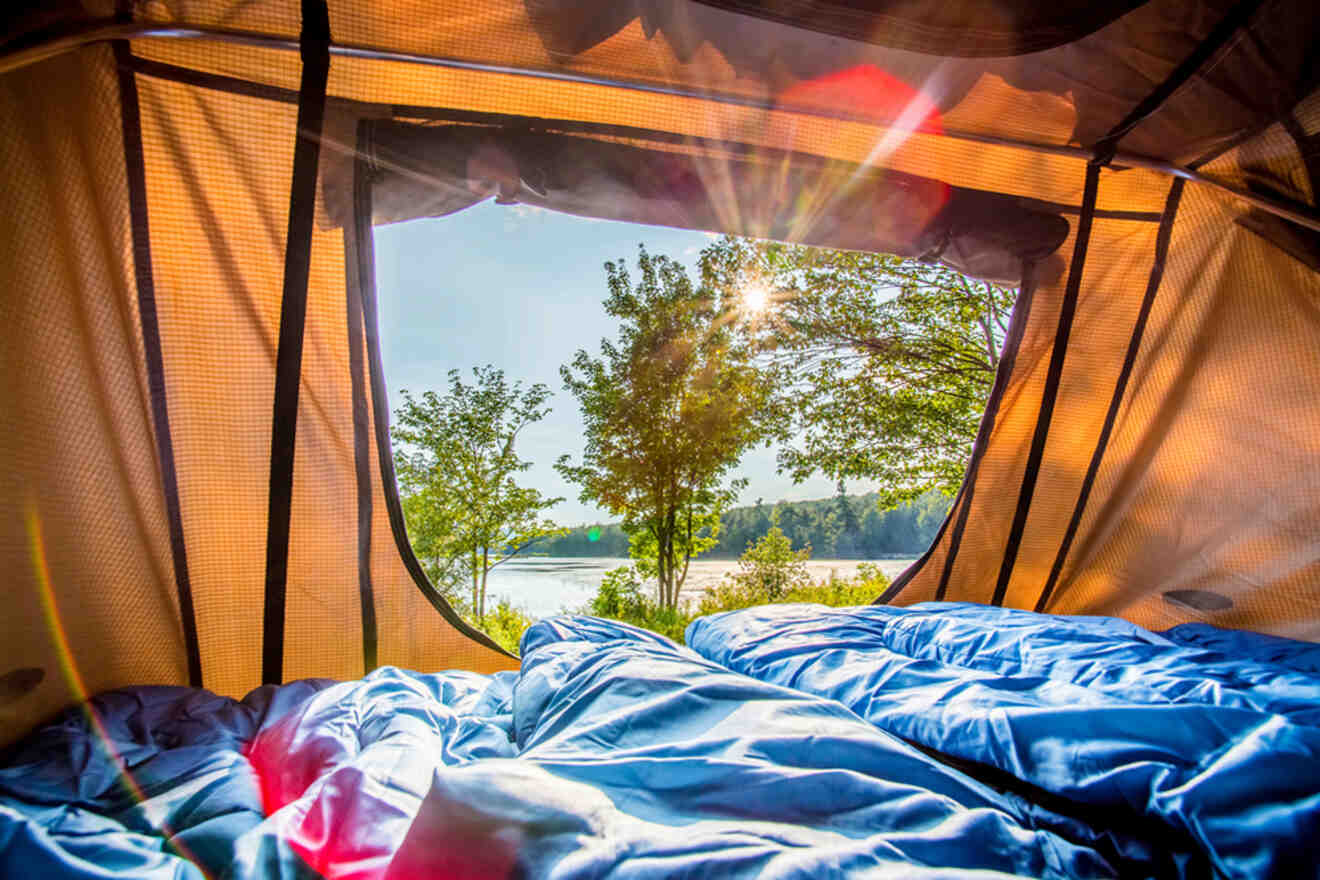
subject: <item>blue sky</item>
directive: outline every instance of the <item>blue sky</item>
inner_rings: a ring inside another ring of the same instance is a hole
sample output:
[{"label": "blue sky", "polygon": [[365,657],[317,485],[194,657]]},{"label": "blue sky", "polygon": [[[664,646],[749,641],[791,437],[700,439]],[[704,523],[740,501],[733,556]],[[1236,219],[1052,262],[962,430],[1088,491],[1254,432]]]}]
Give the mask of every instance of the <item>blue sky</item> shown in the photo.
[{"label": "blue sky", "polygon": [[[551,413],[520,436],[519,454],[534,464],[523,476],[524,484],[566,499],[549,512],[559,523],[572,524],[610,519],[601,510],[577,500],[577,488],[561,479],[551,465],[563,453],[581,456],[582,424],[576,401],[562,387],[558,370],[580,347],[596,353],[601,337],[614,337],[618,326],[604,311],[605,261],[626,258],[631,265],[640,242],[650,251],[694,263],[699,252],[713,237],[703,233],[584,219],[521,206],[499,206],[489,201],[454,216],[377,227],[375,234],[382,351],[391,404],[398,404],[401,388],[416,392],[445,388],[447,371],[489,363],[503,369],[510,379],[545,383],[553,392]],[[741,501],[821,498],[834,493],[833,483],[819,477],[797,485],[775,472],[775,450],[757,449],[746,454],[737,472],[750,480]],[[869,489],[870,485],[849,485],[853,492]]]}]

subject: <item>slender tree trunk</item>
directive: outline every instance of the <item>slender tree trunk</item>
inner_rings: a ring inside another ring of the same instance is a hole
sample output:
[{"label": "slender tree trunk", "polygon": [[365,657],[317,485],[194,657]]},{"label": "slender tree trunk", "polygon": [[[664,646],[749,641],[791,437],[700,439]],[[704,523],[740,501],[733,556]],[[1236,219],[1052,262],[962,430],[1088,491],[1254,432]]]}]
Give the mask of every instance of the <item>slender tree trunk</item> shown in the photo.
[{"label": "slender tree trunk", "polygon": [[990,326],[990,319],[998,320],[994,299],[994,290],[989,282],[985,282],[984,287],[986,294],[986,298],[988,317],[983,314],[981,321],[986,337],[987,351],[992,369],[998,368],[1000,353]]},{"label": "slender tree trunk", "polygon": [[483,547],[481,559],[482,564],[479,617],[484,620],[485,613],[487,581],[487,577],[489,569],[489,552],[487,547]]},{"label": "slender tree trunk", "polygon": [[664,534],[662,529],[657,536],[657,557],[658,597],[660,606],[664,608],[667,601],[665,558],[664,547]]},{"label": "slender tree trunk", "polygon": [[669,594],[673,589],[673,559],[669,553],[669,542],[671,538],[667,529],[664,534],[664,542],[660,546],[660,558],[664,573],[664,581],[660,583],[664,593],[664,597],[662,601],[666,609],[671,601]]},{"label": "slender tree trunk", "polygon": [[479,596],[478,592],[479,584],[479,575],[477,567],[478,559],[477,548],[474,546],[472,550],[472,610],[475,615],[478,611],[479,605]]},{"label": "slender tree trunk", "polygon": [[665,608],[672,608],[674,603],[673,588],[674,575],[673,566],[673,537],[672,530],[667,532],[664,550],[666,573],[666,582],[665,587],[666,593]]}]

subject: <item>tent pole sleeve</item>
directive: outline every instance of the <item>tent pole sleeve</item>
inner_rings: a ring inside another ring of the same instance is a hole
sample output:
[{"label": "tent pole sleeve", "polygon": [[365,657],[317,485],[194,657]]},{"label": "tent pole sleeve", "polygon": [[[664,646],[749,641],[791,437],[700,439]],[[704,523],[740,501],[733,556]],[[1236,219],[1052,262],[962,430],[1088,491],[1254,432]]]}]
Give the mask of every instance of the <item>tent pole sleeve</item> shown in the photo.
[{"label": "tent pole sleeve", "polygon": [[1003,604],[1016,561],[1040,470],[1067,353],[1087,253],[1097,197],[1100,167],[1097,163],[1087,166],[1082,205],[1069,275],[1061,307],[1040,407],[1014,517],[1005,549],[992,601],[997,606]]},{"label": "tent pole sleeve", "polygon": [[1154,260],[1147,286],[1105,420],[1081,487],[1079,496],[1045,585],[1034,609],[1037,613],[1045,610],[1055,588],[1077,532],[1106,449],[1140,348],[1149,316],[1162,280],[1173,224],[1176,217],[1185,181],[1178,179],[1173,182],[1168,196],[1163,219],[1157,235]]},{"label": "tent pole sleeve", "polygon": [[289,211],[273,412],[263,636],[262,682],[277,685],[283,680],[284,637],[289,541],[297,417],[320,146],[328,76],[330,34],[326,0],[302,0],[302,68]]},{"label": "tent pole sleeve", "polygon": [[369,154],[371,119],[359,122],[358,146],[354,174],[354,209],[352,222],[361,308],[366,341],[370,402],[379,468],[387,514],[396,548],[416,587],[439,614],[454,628],[472,640],[506,657],[516,657],[459,616],[429,580],[411,545],[398,491],[389,426],[389,407],[380,344],[374,268],[374,240],[372,218],[372,187]]},{"label": "tent pole sleeve", "polygon": [[182,519],[176,467],[167,405],[163,358],[154,285],[153,265],[150,247],[149,216],[146,200],[145,163],[142,146],[140,107],[135,75],[122,64],[128,54],[128,43],[116,42],[113,47],[120,68],[118,73],[132,241],[133,261],[146,370],[179,607],[190,687],[202,687],[203,681],[199,642]]},{"label": "tent pole sleeve", "polygon": [[[364,672],[370,672],[378,666],[378,635],[371,570],[371,550],[374,513],[374,499],[370,455],[370,427],[365,372],[365,337],[363,320],[362,279],[371,268],[364,266],[364,255],[358,245],[356,224],[348,223],[343,232],[346,258],[346,282],[347,333],[352,404],[354,460],[357,491],[358,573],[363,639]],[[357,180],[360,174],[355,173],[355,204],[359,201],[357,190],[367,182]],[[359,135],[358,150],[362,150],[362,141]]]},{"label": "tent pole sleeve", "polygon": [[1158,111],[1171,96],[1201,70],[1211,57],[1221,50],[1255,14],[1264,0],[1241,0],[1174,70],[1105,135],[1093,145],[1094,160],[1101,165],[1109,164],[1115,157],[1119,141],[1143,121]]},{"label": "tent pole sleeve", "polygon": [[943,600],[958,552],[968,516],[980,464],[993,432],[1002,399],[1011,380],[1018,352],[1030,314],[1036,283],[1036,265],[1028,261],[1024,266],[1023,283],[1013,309],[992,388],[979,425],[966,475],[952,506],[931,545],[919,560],[899,575],[873,604],[886,604],[895,599],[928,561],[942,540],[946,530],[953,524],[949,547],[935,595],[937,601]]}]

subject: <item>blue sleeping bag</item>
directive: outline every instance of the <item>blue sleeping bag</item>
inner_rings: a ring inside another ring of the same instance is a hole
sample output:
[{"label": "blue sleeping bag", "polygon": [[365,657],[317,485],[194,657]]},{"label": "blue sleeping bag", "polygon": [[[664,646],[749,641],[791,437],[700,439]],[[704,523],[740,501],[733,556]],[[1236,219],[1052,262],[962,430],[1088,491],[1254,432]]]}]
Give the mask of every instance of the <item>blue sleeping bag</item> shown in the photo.
[{"label": "blue sleeping bag", "polygon": [[[960,603],[925,603],[907,608],[798,605],[767,606],[700,618],[687,629],[688,645],[707,659],[761,680],[836,699],[873,724],[927,750],[988,770],[986,778],[1018,780],[1039,791],[1054,809],[1118,829],[1122,835],[1160,834],[1184,874],[1205,858],[1218,873],[1231,878],[1317,877],[1320,807],[1320,676],[1306,669],[1306,652],[1245,635],[1208,637],[1204,630],[1160,635],[1112,618],[1063,617]],[[1249,650],[1212,650],[1251,643]]]},{"label": "blue sleeping bag", "polygon": [[352,683],[312,680],[258,688],[240,702],[200,690],[178,687],[137,687],[102,694],[37,732],[9,752],[0,771],[0,877],[174,880],[320,877],[323,861],[351,852],[358,863],[342,876],[380,877],[409,826],[437,760],[457,764],[487,757],[512,755],[510,702],[513,673],[488,677],[460,671],[427,676],[386,667]]},{"label": "blue sleeping bag", "polygon": [[210,878],[619,877],[812,877],[873,874],[913,877],[1112,877],[1122,869],[1086,828],[965,776],[869,724],[838,703],[739,675],[654,635],[620,624],[585,618],[555,618],[527,631],[521,673],[424,675],[385,667],[355,682],[312,681],[259,689],[240,702],[185,688],[135,688],[104,694],[46,727],[8,753],[0,774],[0,875],[51,878]]},{"label": "blue sleeping bag", "polygon": [[[436,770],[432,787],[390,876],[504,876],[504,867],[515,863],[526,877],[718,877],[809,878],[862,875],[920,877],[1006,876],[1065,877],[1113,876],[1116,869],[1094,850],[1035,827],[1029,809],[873,728],[837,703],[736,675],[658,636],[623,624],[587,618],[555,618],[535,624],[523,637],[523,668],[514,692],[514,722],[519,758]],[[454,846],[455,829],[474,846]]]}]

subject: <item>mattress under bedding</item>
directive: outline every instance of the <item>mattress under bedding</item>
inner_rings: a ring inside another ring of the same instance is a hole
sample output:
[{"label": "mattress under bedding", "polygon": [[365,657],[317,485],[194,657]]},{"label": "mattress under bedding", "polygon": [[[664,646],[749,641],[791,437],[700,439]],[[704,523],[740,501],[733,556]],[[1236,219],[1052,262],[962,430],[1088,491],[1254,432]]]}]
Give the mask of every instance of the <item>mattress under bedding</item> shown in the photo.
[{"label": "mattress under bedding", "polygon": [[[813,877],[849,875],[1086,877],[1195,875],[1211,860],[1243,876],[1243,851],[1268,875],[1300,876],[1289,840],[1243,844],[1185,839],[1170,849],[1160,833],[1068,807],[1081,784],[1051,786],[1030,761],[1000,761],[998,732],[1033,688],[983,690],[981,673],[994,656],[1036,655],[999,624],[964,656],[948,645],[943,666],[964,670],[968,687],[1005,703],[979,706],[981,725],[950,682],[931,675],[923,709],[917,685],[881,675],[836,692],[812,675],[842,661],[874,665],[871,629],[817,606],[788,606],[699,620],[688,636],[708,657],[623,623],[565,616],[537,623],[524,635],[522,671],[485,676],[461,672],[424,674],[386,667],[352,683],[313,680],[257,689],[240,702],[185,687],[140,687],[106,693],[69,712],[4,754],[0,769],[0,876],[68,878],[543,877]],[[1213,687],[1174,692],[1178,664],[1163,664],[1164,678],[1103,674],[1101,659],[1079,655],[1058,660],[1075,690],[1095,694],[1085,706],[1100,705],[1131,686],[1149,708],[1156,692],[1203,713],[1209,706],[1271,718],[1256,735],[1310,728],[1320,697],[1243,662],[1231,688],[1222,682],[1235,662],[1226,659]],[[1317,751],[1287,752],[1270,766],[1244,763],[1240,789],[1264,790],[1266,810],[1239,817],[1260,838],[1314,831]],[[962,754],[980,765],[1016,766],[1043,797],[972,777],[943,758]],[[1177,645],[1115,621],[1089,624],[1098,643]],[[904,726],[874,707],[893,702],[928,720]],[[1258,775],[1280,764],[1292,766],[1293,789]],[[911,736],[914,727],[968,738],[962,753],[946,738]],[[946,606],[953,631],[977,618],[959,606]],[[1196,786],[1183,786],[1185,812],[1200,816]],[[1211,810],[1207,834],[1220,834],[1227,818]],[[1311,799],[1280,800],[1283,792],[1308,787]],[[1106,791],[1132,791],[1097,771]],[[1303,737],[1284,745],[1311,748]],[[1104,746],[1085,753],[1102,761]],[[1132,762],[1119,747],[1113,760]]]}]

